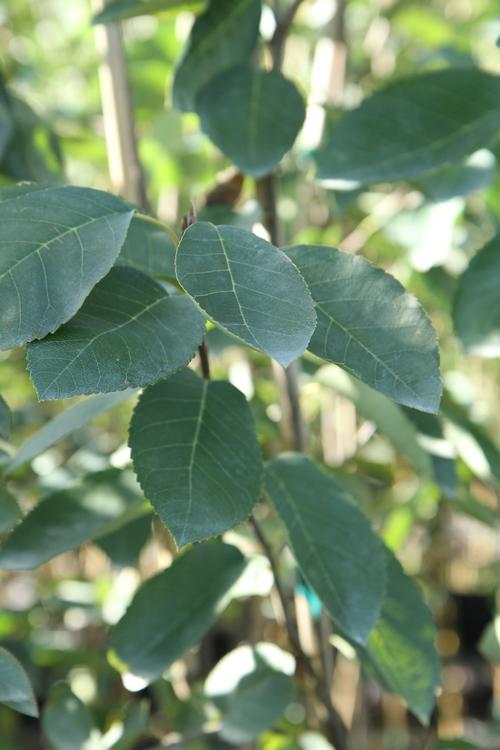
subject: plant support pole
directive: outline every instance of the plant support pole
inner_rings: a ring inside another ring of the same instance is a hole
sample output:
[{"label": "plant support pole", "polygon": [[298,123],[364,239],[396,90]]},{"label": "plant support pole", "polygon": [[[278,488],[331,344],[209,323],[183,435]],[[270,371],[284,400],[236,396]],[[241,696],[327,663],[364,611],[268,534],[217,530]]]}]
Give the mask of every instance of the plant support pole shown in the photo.
[{"label": "plant support pole", "polygon": [[[97,26],[95,31],[96,45],[101,57],[99,68],[99,75],[105,134],[111,183],[113,191],[146,211],[149,209],[143,170],[139,160],[134,123],[133,106],[123,42],[122,30],[118,22]],[[94,0],[94,8],[96,12],[104,7],[106,0]]]}]

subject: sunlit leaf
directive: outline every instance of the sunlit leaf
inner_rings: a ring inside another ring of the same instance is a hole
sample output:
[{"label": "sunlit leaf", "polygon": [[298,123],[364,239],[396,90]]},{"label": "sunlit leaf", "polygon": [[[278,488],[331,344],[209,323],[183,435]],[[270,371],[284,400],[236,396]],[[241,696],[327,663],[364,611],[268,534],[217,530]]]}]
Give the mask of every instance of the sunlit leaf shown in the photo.
[{"label": "sunlit leaf", "polygon": [[204,688],[206,695],[215,703],[222,713],[222,725],[219,735],[230,744],[240,744],[249,742],[274,725],[281,716],[293,697],[293,683],[291,677],[295,670],[295,659],[272,643],[258,643],[253,646],[243,645],[225,655],[208,675]]},{"label": "sunlit leaf", "polygon": [[373,266],[361,257],[324,246],[301,245],[285,250],[304,277],[314,301],[318,322],[308,348],[318,356],[338,364],[358,377],[369,385],[401,403],[424,411],[437,412],[442,391],[439,370],[439,357],[436,334],[427,316],[415,298],[406,292],[400,283],[382,270]]},{"label": "sunlit leaf", "polygon": [[112,0],[103,10],[96,14],[92,21],[94,25],[108,23],[147,14],[152,14],[172,10],[178,11],[195,9],[203,6],[205,0]]},{"label": "sunlit leaf", "polygon": [[28,368],[40,399],[56,399],[99,392],[112,392],[130,387],[142,387],[167,377],[191,361],[203,337],[205,326],[203,317],[190,299],[184,295],[169,296],[160,284],[144,274],[129,268],[115,267],[92,291],[75,317],[51,336],[28,345]]},{"label": "sunlit leaf", "polygon": [[45,336],[54,331],[76,313],[93,287],[111,268],[123,244],[134,210],[122,201],[104,192],[74,187],[23,186],[0,191],[0,223],[2,227],[0,242],[0,349],[7,349]]},{"label": "sunlit leaf", "polygon": [[21,713],[34,717],[38,717],[38,709],[31,685],[27,676],[22,666],[16,658],[9,652],[3,648],[0,648],[0,703],[1,703]]},{"label": "sunlit leaf", "polygon": [[421,594],[414,582],[404,573],[402,567],[392,553],[386,548],[387,574],[387,588],[379,621],[370,635],[367,646],[360,649],[360,654],[367,663],[385,689],[400,696],[406,703],[411,711],[424,723],[428,723],[435,704],[436,693],[440,683],[440,664],[435,644],[436,632],[430,611],[424,602]]},{"label": "sunlit leaf", "polygon": [[184,233],[176,253],[176,271],[179,282],[201,308],[217,325],[251,346],[273,357],[285,366],[304,351],[314,330],[316,319],[310,295],[300,273],[284,253],[257,236],[236,227],[197,222]]},{"label": "sunlit leaf", "polygon": [[199,640],[229,602],[229,591],[244,570],[244,558],[235,547],[217,541],[193,546],[174,560],[170,567],[146,581],[138,590],[124,616],[112,630],[110,644],[120,661],[128,671],[151,682],[160,677],[166,668],[183,655],[185,651]]},{"label": "sunlit leaf", "polygon": [[184,370],[165,381],[147,389],[140,398],[131,423],[130,442],[134,467],[143,491],[174,536],[179,547],[221,533],[247,518],[259,496],[262,471],[262,462],[252,415],[243,394],[228,382],[203,380],[190,370]]},{"label": "sunlit leaf", "polygon": [[486,146],[494,139],[500,127],[500,79],[472,67],[462,69],[450,68],[422,74],[392,84],[378,91],[364,101],[359,108],[345,114],[317,154],[318,178],[328,180],[344,180],[365,183],[412,179],[440,166],[461,159]]},{"label": "sunlit leaf", "polygon": [[335,622],[357,642],[365,643],[379,616],[385,589],[385,564],[382,544],[371,528],[369,522],[353,503],[343,487],[311,461],[301,454],[284,454],[267,464],[265,474],[266,491],[286,526],[292,549],[305,579],[318,596]]},{"label": "sunlit leaf", "polygon": [[8,570],[22,570],[34,568],[62,552],[73,549],[99,535],[104,535],[121,526],[131,519],[147,511],[147,505],[131,473],[112,469],[87,476],[80,484],[56,492],[41,500],[23,519],[0,546],[0,568]]},{"label": "sunlit leaf", "polygon": [[271,173],[293,145],[305,118],[304,102],[296,87],[278,71],[265,71],[246,65],[242,65],[221,73],[202,90],[196,102],[196,109],[200,117],[202,129],[221,150],[243,173],[257,177]]},{"label": "sunlit leaf", "polygon": [[199,92],[221,71],[248,60],[257,43],[261,10],[261,0],[218,0],[210,3],[206,11],[196,19],[184,52],[177,66],[173,86],[173,103],[176,108],[186,111],[194,111],[196,107],[196,99]]}]

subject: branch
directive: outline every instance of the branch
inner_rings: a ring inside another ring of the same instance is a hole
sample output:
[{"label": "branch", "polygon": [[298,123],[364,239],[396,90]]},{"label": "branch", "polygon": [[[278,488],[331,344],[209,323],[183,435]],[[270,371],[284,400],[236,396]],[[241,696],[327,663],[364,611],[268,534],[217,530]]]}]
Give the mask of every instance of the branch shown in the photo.
[{"label": "branch", "polygon": [[291,4],[285,12],[280,17],[275,13],[276,23],[276,28],[270,43],[274,69],[279,69],[282,63],[285,41],[296,13],[303,0],[293,0]]}]

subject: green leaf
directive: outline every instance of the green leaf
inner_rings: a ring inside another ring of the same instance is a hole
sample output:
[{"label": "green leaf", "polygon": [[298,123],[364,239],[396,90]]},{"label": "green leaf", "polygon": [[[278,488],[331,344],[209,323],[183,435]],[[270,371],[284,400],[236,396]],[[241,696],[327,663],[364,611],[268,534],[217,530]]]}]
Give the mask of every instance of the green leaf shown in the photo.
[{"label": "green leaf", "polygon": [[454,322],[455,330],[463,345],[466,352],[484,357],[500,357],[500,298],[498,292],[500,284],[500,235],[497,235],[476,254],[461,277],[455,301],[454,312]]},{"label": "green leaf", "polygon": [[1,89],[0,92],[0,161],[1,161],[11,137],[13,130],[13,124],[7,104],[1,97]]},{"label": "green leaf", "polygon": [[202,129],[229,159],[243,172],[254,177],[259,177],[272,173],[283,157],[292,147],[305,119],[305,108],[303,100],[295,86],[279,72],[260,70],[244,64],[219,74],[203,88],[196,102],[196,109],[200,117]]},{"label": "green leaf", "polygon": [[339,251],[334,248],[310,245],[302,245],[286,249],[288,255],[302,273],[312,295],[317,315],[317,326],[308,347],[311,352],[346,369],[372,387],[400,403],[421,410],[435,413],[438,409],[442,390],[439,371],[439,357],[436,334],[427,316],[415,298],[406,292],[400,283],[381,269],[373,266],[362,257]]},{"label": "green leaf", "polygon": [[432,750],[480,750],[478,745],[467,740],[462,738],[448,740],[444,739],[437,740],[435,744],[432,746]]},{"label": "green leaf", "polygon": [[204,689],[207,696],[215,703],[222,713],[222,727],[219,733],[222,738],[231,744],[241,744],[250,742],[263,732],[273,727],[280,718],[293,697],[294,689],[291,677],[295,670],[295,658],[271,643],[258,643],[253,646],[243,645],[225,655],[208,675]]},{"label": "green leaf", "polygon": [[197,95],[219,72],[248,60],[257,44],[261,11],[261,0],[212,0],[203,14],[197,18],[194,24],[184,53],[177,66],[173,86],[173,103],[176,108],[185,111],[195,111]]},{"label": "green leaf", "polygon": [[40,399],[57,399],[98,392],[112,392],[130,387],[141,387],[170,376],[190,361],[202,340],[205,328],[204,319],[192,301],[184,295],[169,296],[161,285],[144,274],[129,268],[115,267],[92,291],[75,317],[51,336],[28,345],[28,368]]},{"label": "green leaf", "polygon": [[497,615],[493,621],[489,624],[483,633],[479,642],[479,650],[482,656],[490,663],[496,665],[500,665],[500,615]]},{"label": "green leaf", "polygon": [[176,271],[179,282],[214,323],[239,339],[274,358],[284,366],[303,353],[314,330],[316,319],[310,295],[302,277],[293,264],[284,253],[260,238],[239,228],[221,225],[217,227],[209,223],[197,222],[186,230],[178,247],[176,257]]},{"label": "green leaf", "polygon": [[400,696],[406,703],[408,707],[422,722],[427,724],[435,704],[436,693],[440,683],[440,666],[435,644],[436,631],[431,614],[415,584],[404,572],[400,564],[391,552],[385,547],[387,570],[387,588],[380,619],[370,635],[367,646],[359,650],[361,656],[369,665],[382,685],[387,690]]},{"label": "green leaf", "polygon": [[480,149],[463,161],[436,169],[420,178],[418,182],[418,189],[434,201],[446,201],[456,196],[464,196],[486,188],[492,183],[495,177],[497,163],[494,154],[486,149]]},{"label": "green leaf", "polygon": [[49,695],[49,699],[43,711],[42,718],[43,731],[54,750],[104,750],[101,740],[101,734],[97,728],[86,706],[71,690],[65,683],[58,683],[52,689]]},{"label": "green leaf", "polygon": [[0,647],[0,702],[17,711],[32,717],[38,717],[38,709],[31,685],[25,671],[19,661],[8,651]]},{"label": "green leaf", "polygon": [[0,349],[7,349],[47,335],[71,318],[77,311],[93,287],[111,268],[123,244],[134,210],[122,201],[104,192],[74,187],[23,186],[0,191],[0,223],[2,227],[2,236],[0,240]]},{"label": "green leaf", "polygon": [[230,597],[230,589],[244,571],[244,558],[236,548],[218,541],[193,546],[175,559],[170,567],[146,581],[139,589],[124,616],[111,631],[111,647],[128,671],[151,682],[160,677],[164,670],[200,639],[227,605]]},{"label": "green leaf", "polygon": [[385,589],[385,564],[382,544],[371,528],[370,523],[351,501],[343,487],[311,461],[300,454],[283,454],[266,465],[265,486],[269,496],[286,526],[292,549],[305,579],[318,596],[335,622],[355,641],[365,643],[379,616]]},{"label": "green leaf", "polygon": [[242,393],[226,381],[204,381],[187,368],[167,380],[147,389],[140,398],[132,419],[129,440],[135,469],[143,491],[174,536],[179,546],[220,534],[247,518],[259,497],[262,472],[262,462],[252,414]]},{"label": "green leaf", "polygon": [[0,394],[0,437],[7,441],[10,437],[11,425],[11,415],[10,410],[7,404]]},{"label": "green leaf", "polygon": [[148,514],[134,519],[112,532],[103,536],[99,537],[96,541],[97,546],[102,549],[111,560],[113,564],[122,567],[131,566],[135,565],[142,549],[151,535],[152,514]]},{"label": "green leaf", "polygon": [[316,155],[319,178],[325,180],[344,180],[362,183],[413,179],[443,165],[457,161],[490,143],[497,134],[500,124],[500,78],[471,67],[439,70],[415,76],[392,84],[370,96],[356,109],[345,114]]},{"label": "green leaf", "polygon": [[14,497],[4,486],[0,484],[0,534],[4,534],[14,527],[22,517],[22,514],[18,504]]},{"label": "green leaf", "polygon": [[440,419],[436,416],[405,407],[404,412],[417,429],[419,441],[431,458],[434,478],[445,494],[455,499],[458,486],[458,479],[456,469],[456,454],[454,448],[444,435]]},{"label": "green leaf", "polygon": [[7,474],[45,451],[53,445],[82,427],[99,415],[122,403],[136,393],[134,389],[107,394],[94,396],[84,399],[57,415],[22,444],[7,467]]},{"label": "green leaf", "polygon": [[112,0],[102,11],[95,15],[92,21],[93,25],[108,23],[142,15],[156,13],[164,11],[175,10],[179,11],[196,9],[203,6],[205,0]]},{"label": "green leaf", "polygon": [[42,500],[29,512],[0,546],[0,568],[8,570],[21,570],[32,569],[61,553],[75,548],[95,537],[109,533],[148,509],[132,474],[121,470],[112,469],[87,476],[79,485],[58,491]]},{"label": "green leaf", "polygon": [[165,231],[151,223],[135,217],[132,221],[124,243],[116,262],[116,265],[127,266],[153,277],[164,277],[175,278],[175,256],[176,246]]}]

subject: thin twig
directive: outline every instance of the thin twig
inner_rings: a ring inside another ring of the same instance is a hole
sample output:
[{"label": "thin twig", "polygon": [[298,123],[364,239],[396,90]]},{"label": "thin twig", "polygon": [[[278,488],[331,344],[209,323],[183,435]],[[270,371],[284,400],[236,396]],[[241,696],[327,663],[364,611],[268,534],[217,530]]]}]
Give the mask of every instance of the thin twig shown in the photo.
[{"label": "thin twig", "polygon": [[276,27],[270,45],[273,62],[273,66],[276,70],[280,68],[283,60],[284,45],[290,28],[296,13],[303,0],[293,0],[287,10],[281,15],[275,15],[276,21]]},{"label": "thin twig", "polygon": [[210,380],[210,366],[209,359],[207,341],[205,336],[201,344],[198,348],[200,362],[203,378],[206,380]]}]

